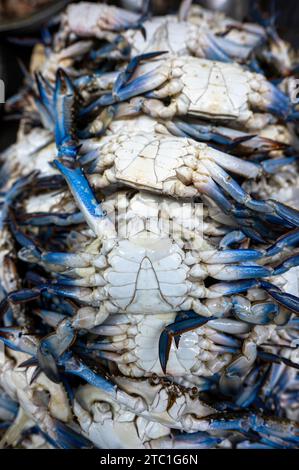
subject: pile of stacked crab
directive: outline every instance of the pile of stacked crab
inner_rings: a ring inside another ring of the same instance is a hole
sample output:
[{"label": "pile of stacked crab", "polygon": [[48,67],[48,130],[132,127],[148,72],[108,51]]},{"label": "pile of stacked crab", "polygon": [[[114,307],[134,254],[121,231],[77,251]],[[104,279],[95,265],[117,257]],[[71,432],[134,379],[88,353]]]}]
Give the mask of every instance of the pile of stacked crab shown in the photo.
[{"label": "pile of stacked crab", "polygon": [[295,448],[299,439],[298,372],[299,250],[298,152],[296,94],[296,54],[278,35],[270,18],[260,18],[258,8],[253,9],[259,23],[241,23],[183,1],[179,13],[162,17],[132,12],[99,3],[71,3],[58,21],[52,23],[43,43],[36,45],[21,93],[6,105],[21,106],[22,117],[16,143],[1,154],[1,242],[0,412],[1,446],[36,448],[57,447],[142,448]]}]

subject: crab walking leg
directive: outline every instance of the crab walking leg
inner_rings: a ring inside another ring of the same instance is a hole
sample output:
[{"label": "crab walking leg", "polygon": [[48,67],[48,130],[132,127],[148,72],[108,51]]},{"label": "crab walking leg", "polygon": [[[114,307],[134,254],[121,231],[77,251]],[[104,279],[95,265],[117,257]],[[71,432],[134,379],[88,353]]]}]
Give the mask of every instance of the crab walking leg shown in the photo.
[{"label": "crab walking leg", "polygon": [[221,296],[231,295],[244,293],[249,289],[253,288],[258,287],[264,290],[277,302],[283,307],[299,315],[299,297],[285,292],[280,289],[280,288],[269,282],[257,279],[253,280],[247,279],[249,280],[244,280],[232,282],[227,282],[217,283],[210,287],[209,289],[211,293],[214,292]]},{"label": "crab walking leg", "polygon": [[193,121],[181,120],[177,118],[171,121],[162,122],[170,133],[177,136],[191,138],[199,142],[211,142],[221,146],[225,146],[230,150],[235,150],[242,154],[253,154],[257,153],[262,154],[266,154],[278,150],[285,151],[289,149],[289,145],[259,135],[251,134],[234,129],[214,125],[204,124],[198,124]]},{"label": "crab walking leg", "polygon": [[158,439],[154,439],[148,442],[145,447],[151,449],[215,449],[222,441],[221,437],[212,436],[207,433],[199,432],[197,433],[182,433],[173,435],[170,437],[163,437]]}]

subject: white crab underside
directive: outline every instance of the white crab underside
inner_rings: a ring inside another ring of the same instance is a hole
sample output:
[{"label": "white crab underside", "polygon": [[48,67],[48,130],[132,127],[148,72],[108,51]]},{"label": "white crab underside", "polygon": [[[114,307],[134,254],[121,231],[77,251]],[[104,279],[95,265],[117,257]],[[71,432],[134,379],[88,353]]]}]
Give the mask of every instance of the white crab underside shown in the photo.
[{"label": "white crab underside", "polygon": [[191,114],[223,119],[238,119],[243,112],[247,110],[247,102],[250,91],[250,87],[247,74],[242,67],[237,64],[229,64],[200,59],[190,57],[184,59],[184,63],[182,67],[183,73],[181,79],[184,85],[182,93],[187,96],[190,101],[190,105],[188,113]]},{"label": "white crab underside", "polygon": [[104,278],[108,282],[107,289],[108,296],[123,312],[151,314],[157,311],[162,312],[168,312],[178,308],[185,300],[191,285],[186,281],[188,269],[183,263],[185,255],[183,251],[169,238],[153,240],[140,237],[136,243],[129,240],[121,240],[108,256],[108,260],[110,267],[104,274]]}]

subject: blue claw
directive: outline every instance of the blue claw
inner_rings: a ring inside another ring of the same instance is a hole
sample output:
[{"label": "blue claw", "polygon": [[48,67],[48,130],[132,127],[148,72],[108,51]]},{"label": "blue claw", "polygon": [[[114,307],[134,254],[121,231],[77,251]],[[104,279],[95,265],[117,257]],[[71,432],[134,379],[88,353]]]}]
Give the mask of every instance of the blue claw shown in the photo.
[{"label": "blue claw", "polygon": [[278,275],[282,274],[286,272],[293,267],[295,267],[299,265],[299,254],[297,255],[291,256],[291,257],[283,261],[280,265],[275,268],[273,273],[274,275]]},{"label": "blue claw", "polygon": [[232,299],[233,309],[234,307],[233,313],[239,320],[254,324],[264,325],[272,322],[275,317],[279,314],[279,309],[277,305],[269,302],[259,303],[252,305],[250,301],[246,298],[241,296],[234,296]]},{"label": "blue claw", "polygon": [[297,364],[290,360],[284,357],[271,353],[263,351],[258,351],[258,356],[265,361],[274,363],[278,364],[282,363],[288,366],[299,370],[299,364]]},{"label": "blue claw", "polygon": [[92,61],[97,61],[101,59],[108,58],[113,51],[118,51],[122,59],[129,59],[131,51],[131,47],[123,35],[119,35],[109,44],[103,46],[96,50],[92,50],[89,55],[89,56]]},{"label": "blue claw", "polygon": [[13,350],[25,353],[31,355],[35,355],[37,348],[37,340],[35,336],[30,335],[25,331],[21,328],[17,327],[2,327],[0,330],[0,341],[3,341],[6,346]]},{"label": "blue claw", "polygon": [[229,176],[227,172],[218,166],[214,166],[215,170],[212,175],[213,180],[226,192],[236,201],[240,204],[252,210],[260,212],[271,212],[271,208],[268,208],[267,205],[264,201],[258,201],[251,198],[243,189],[233,178]]},{"label": "blue claw", "polygon": [[242,408],[247,408],[252,405],[256,399],[260,391],[262,385],[265,379],[265,376],[270,368],[267,365],[267,370],[265,371],[258,367],[253,368],[245,379],[243,383],[240,391],[238,395],[235,399],[235,403]]},{"label": "blue claw", "polygon": [[[228,201],[216,185],[218,185],[236,201],[242,206],[252,211],[257,212],[259,217],[266,220],[266,221],[286,226],[286,223],[291,224],[291,227],[299,226],[299,211],[276,201],[272,200],[255,200],[224,170],[218,165],[209,163],[209,168],[211,172],[211,179],[206,183],[202,183],[198,184],[199,191],[204,193],[211,197],[224,210],[226,210],[224,204],[227,206]],[[238,215],[233,209],[232,214],[238,216]]]},{"label": "blue claw", "polygon": [[254,136],[247,134],[242,133],[242,135],[238,137],[231,137],[227,134],[223,133],[216,127],[210,125],[206,125],[191,123],[178,119],[173,120],[173,124],[181,136],[192,137],[192,138],[201,142],[203,141],[208,142],[213,142],[222,146],[224,145],[228,147],[228,148],[235,147],[247,141],[252,139]]},{"label": "blue claw", "polygon": [[0,221],[0,228],[3,227],[4,223],[7,222],[10,207],[12,206],[14,202],[29,186],[33,184],[33,183],[39,172],[35,171],[30,173],[26,176],[18,179],[3,196],[3,201],[1,206]]},{"label": "blue claw", "polygon": [[296,246],[299,242],[299,229],[296,229],[286,234],[281,236],[275,243],[275,244],[266,249],[266,254],[268,256],[273,256],[281,252],[286,248],[290,248]]},{"label": "blue claw", "polygon": [[282,167],[295,163],[298,159],[299,158],[294,156],[292,157],[287,157],[276,159],[272,159],[266,160],[261,163],[261,165],[266,173],[270,174],[274,174],[275,173]]},{"label": "blue claw", "polygon": [[284,307],[285,307],[290,310],[297,314],[299,314],[299,298],[291,294],[288,294],[279,289],[278,287],[268,282],[264,281],[260,281],[260,287],[264,289],[271,297]]},{"label": "blue claw", "polygon": [[284,292],[276,286],[266,281],[256,279],[252,280],[248,279],[249,280],[242,280],[238,282],[228,282],[218,283],[209,288],[216,292],[220,295],[230,295],[243,293],[252,288],[258,287],[263,289],[275,300],[284,307],[292,311],[297,314],[299,313],[299,297]]},{"label": "blue claw", "polygon": [[126,70],[120,74],[116,80],[112,93],[106,93],[105,95],[101,96],[93,102],[79,111],[79,116],[83,117],[95,111],[101,107],[109,106],[118,102],[125,101],[136,96],[141,95],[155,89],[156,84],[152,80],[155,74],[153,70],[127,83],[136,68],[141,61],[157,57],[162,54],[164,54],[168,51],[160,51],[158,52],[153,52],[134,57],[129,64]]},{"label": "blue claw", "polygon": [[41,261],[48,264],[52,264],[67,267],[73,267],[71,268],[77,267],[75,268],[85,267],[86,265],[79,255],[72,253],[54,252],[51,252],[47,253],[43,253],[40,258]]},{"label": "blue claw", "polygon": [[252,280],[245,280],[230,282],[223,282],[214,284],[210,289],[216,292],[221,296],[231,295],[236,294],[247,292],[248,289],[254,288],[259,286],[259,281],[254,279],[255,280],[251,279]]},{"label": "blue claw", "polygon": [[[89,124],[82,130],[77,130],[77,136],[81,139],[88,139],[94,137],[100,137],[104,135],[106,131],[110,124],[113,120],[118,111],[118,104],[112,104],[112,105],[105,107],[103,111],[97,117],[97,123],[101,124],[98,130],[94,130],[94,121]],[[80,163],[89,157],[80,157]],[[92,151],[90,156],[92,155]]]},{"label": "blue claw", "polygon": [[[180,336],[185,332],[193,330],[202,326],[211,320],[215,319],[217,317],[203,317],[199,315],[192,311],[187,311],[189,312],[180,313],[176,318],[175,322],[165,327],[160,336],[159,341],[159,356],[160,364],[164,374],[166,374],[167,364],[169,356],[172,340],[174,337],[177,348],[179,344]],[[177,320],[178,317],[181,320]]]},{"label": "blue claw", "polygon": [[218,186],[214,181],[210,178],[207,183],[201,182],[199,188],[201,192],[205,194],[209,197],[222,209],[224,213],[228,214],[232,214],[234,209],[233,205]]},{"label": "blue claw", "polygon": [[140,63],[160,56],[168,52],[169,51],[160,51],[156,52],[152,52],[138,55],[133,58],[129,63],[126,68],[124,72],[120,72],[113,86],[112,95],[115,99],[117,101],[121,99],[120,93],[121,89],[125,86],[132,77],[136,69]]},{"label": "blue claw", "polygon": [[9,225],[12,232],[15,238],[20,245],[26,250],[33,254],[36,258],[40,259],[41,252],[32,239],[20,230],[20,228],[18,227],[13,213],[10,210],[9,217]]},{"label": "blue claw", "polygon": [[84,380],[88,383],[94,386],[103,390],[114,398],[116,398],[116,394],[117,386],[109,380],[97,374],[92,370],[85,365],[83,361],[75,357],[68,353],[66,353],[58,359],[59,365],[64,366],[65,373],[81,377]]},{"label": "blue claw", "polygon": [[289,439],[297,441],[298,439],[298,424],[294,422],[260,415],[256,415],[252,413],[242,414],[225,414],[222,419],[220,417],[212,418],[207,418],[206,421],[210,431],[238,431],[242,433],[247,433],[248,431],[252,431],[263,434],[288,440]]},{"label": "blue claw", "polygon": [[34,312],[33,313],[40,317],[44,323],[54,328],[57,328],[58,324],[66,317],[65,313],[59,313],[59,312],[42,309],[36,309],[32,311]]},{"label": "blue claw", "polygon": [[36,73],[35,76],[37,86],[41,103],[45,108],[48,114],[52,121],[53,123],[55,120],[55,116],[53,106],[53,96],[55,92],[55,90],[49,82],[45,79],[41,73]]},{"label": "blue claw", "polygon": [[227,249],[229,247],[234,244],[243,242],[247,238],[245,234],[240,230],[235,230],[231,232],[224,236],[219,245],[219,248],[223,249]]},{"label": "blue claw", "polygon": [[267,107],[267,111],[276,115],[277,115],[282,118],[287,118],[290,114],[292,111],[292,106],[289,98],[277,87],[269,82],[271,96],[270,100],[270,104]]},{"label": "blue claw", "polygon": [[9,293],[1,302],[0,305],[0,317],[1,317],[6,313],[9,308],[10,304],[10,302],[15,303],[23,303],[39,298],[40,294],[40,289],[36,289],[32,288],[34,289],[24,289],[17,291]]},{"label": "blue claw", "polygon": [[225,49],[225,47],[229,48],[229,44],[233,44],[231,42],[223,38],[216,36],[212,34],[206,33],[206,37],[207,43],[204,47],[204,54],[206,59],[224,62],[232,62],[232,58]]},{"label": "blue claw", "polygon": [[54,98],[55,126],[55,139],[58,150],[58,156],[74,159],[78,152],[78,145],[75,138],[73,126],[74,126],[74,116],[76,101],[75,91],[72,83],[68,76],[61,68],[57,70]]},{"label": "blue claw", "polygon": [[64,318],[58,325],[55,332],[48,335],[40,341],[36,357],[40,368],[47,376],[51,380],[58,384],[61,380],[57,364],[58,359],[72,346],[76,338],[76,334],[70,320]]},{"label": "blue claw", "polygon": [[[56,295],[64,298],[85,301],[81,297],[82,292],[80,288],[72,287],[66,287],[62,285],[46,283],[44,283],[30,289],[24,289],[10,293],[1,301],[0,306],[0,317],[4,315],[9,308],[10,303],[16,304],[29,302],[33,300],[39,299],[41,295],[47,293],[51,295]],[[83,295],[88,295],[91,291],[88,289],[84,289]]]},{"label": "blue claw", "polygon": [[274,200],[271,200],[267,201],[268,205],[272,207],[274,213],[291,224],[291,226],[299,227],[299,211],[288,206],[284,204]]},{"label": "blue claw", "polygon": [[105,218],[106,216],[100,204],[97,200],[83,172],[80,168],[72,169],[67,168],[65,165],[57,160],[54,160],[55,165],[64,177],[75,199],[87,222],[96,234],[99,220]]}]

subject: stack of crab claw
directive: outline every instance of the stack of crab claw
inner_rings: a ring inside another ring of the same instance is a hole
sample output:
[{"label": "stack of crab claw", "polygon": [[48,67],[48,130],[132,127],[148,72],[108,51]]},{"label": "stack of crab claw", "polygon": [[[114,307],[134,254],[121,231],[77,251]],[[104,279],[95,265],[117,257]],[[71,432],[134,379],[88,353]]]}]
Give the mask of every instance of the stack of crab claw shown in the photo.
[{"label": "stack of crab claw", "polygon": [[241,23],[217,13],[210,12],[185,0],[178,11],[162,17],[153,16],[148,9],[137,13],[101,3],[70,3],[58,22],[51,23],[33,53],[30,70],[25,72],[24,89],[6,104],[22,110],[17,142],[1,154],[1,230],[0,423],[2,447],[49,448],[296,448],[299,440],[298,373],[299,256],[298,141],[298,111],[295,98],[296,52],[278,36],[273,19],[263,16],[254,1],[252,9],[253,22]]}]

